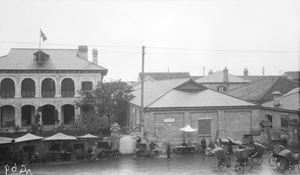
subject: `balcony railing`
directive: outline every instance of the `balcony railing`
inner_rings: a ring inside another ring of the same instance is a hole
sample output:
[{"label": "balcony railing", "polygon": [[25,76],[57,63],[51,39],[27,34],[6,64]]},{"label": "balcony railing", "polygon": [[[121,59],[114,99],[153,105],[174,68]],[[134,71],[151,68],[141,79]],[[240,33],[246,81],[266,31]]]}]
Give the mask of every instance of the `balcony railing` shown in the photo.
[{"label": "balcony railing", "polygon": [[62,91],[61,93],[62,97],[74,97],[75,94],[74,91]]},{"label": "balcony railing", "polygon": [[21,95],[23,96],[21,97],[35,97],[35,92],[33,91],[22,91]]},{"label": "balcony railing", "polygon": [[55,91],[42,91],[42,97],[54,97],[55,95]]},{"label": "balcony railing", "polygon": [[15,94],[15,92],[13,91],[2,91],[1,94],[1,98],[14,98]]}]

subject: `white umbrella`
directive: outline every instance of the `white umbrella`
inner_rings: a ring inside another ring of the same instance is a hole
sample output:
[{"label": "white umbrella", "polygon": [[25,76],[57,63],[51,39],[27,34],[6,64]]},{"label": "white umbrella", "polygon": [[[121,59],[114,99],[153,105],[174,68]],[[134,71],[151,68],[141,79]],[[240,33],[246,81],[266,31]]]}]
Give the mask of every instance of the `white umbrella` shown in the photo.
[{"label": "white umbrella", "polygon": [[52,136],[44,138],[43,141],[53,141],[68,140],[77,140],[76,137],[67,135],[59,132],[59,133],[56,134]]},{"label": "white umbrella", "polygon": [[77,139],[98,139],[99,137],[91,134],[87,134],[82,136],[77,136]]},{"label": "white umbrella", "polygon": [[[184,127],[179,129],[179,130],[190,133],[194,132],[198,130],[199,129],[194,129],[189,125],[188,125]],[[190,139],[192,139],[192,135],[190,134]],[[184,137],[184,142],[185,140],[185,135]]]},{"label": "white umbrella", "polygon": [[180,128],[181,131],[188,132],[194,132],[198,130],[199,129],[194,129],[189,125],[186,126],[182,128]]},{"label": "white umbrella", "polygon": [[26,134],[26,135],[19,137],[13,140],[15,140],[15,143],[24,142],[30,141],[39,140],[43,139],[44,137],[37,136],[29,133]]},{"label": "white umbrella", "polygon": [[0,144],[5,144],[12,143],[13,138],[4,137],[0,137]]}]

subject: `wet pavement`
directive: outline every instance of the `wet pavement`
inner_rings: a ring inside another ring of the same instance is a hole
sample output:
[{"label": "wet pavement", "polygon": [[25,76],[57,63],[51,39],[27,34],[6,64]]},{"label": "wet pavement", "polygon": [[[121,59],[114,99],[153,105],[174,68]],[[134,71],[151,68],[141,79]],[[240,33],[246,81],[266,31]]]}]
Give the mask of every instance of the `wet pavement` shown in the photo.
[{"label": "wet pavement", "polygon": [[[201,154],[194,154],[190,155],[181,155],[183,156],[172,155],[171,160],[167,161],[166,155],[162,155],[157,158],[147,158],[135,159],[130,155],[126,155],[119,158],[113,158],[94,161],[79,161],[55,163],[27,165],[27,169],[31,169],[33,175],[58,175],[62,174],[71,175],[130,175],[134,174],[139,175],[171,175],[176,174],[180,175],[209,174],[227,174],[227,170],[221,171],[213,167],[216,163],[216,158],[205,156]],[[268,163],[268,159],[271,152],[266,152],[264,155],[264,163],[260,166],[254,166],[252,171],[243,173],[243,174],[268,175],[291,174],[288,172],[280,172],[274,167],[272,168]],[[235,175],[240,174],[232,168],[228,173]],[[0,174],[5,174],[4,167],[1,167]],[[299,171],[294,174],[300,174],[300,171]]]}]

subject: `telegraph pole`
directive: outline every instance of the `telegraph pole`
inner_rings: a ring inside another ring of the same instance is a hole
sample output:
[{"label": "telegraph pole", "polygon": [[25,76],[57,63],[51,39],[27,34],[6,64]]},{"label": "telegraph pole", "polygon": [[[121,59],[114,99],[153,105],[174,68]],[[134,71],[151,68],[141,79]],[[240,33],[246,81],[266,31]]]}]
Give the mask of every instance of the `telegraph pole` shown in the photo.
[{"label": "telegraph pole", "polygon": [[142,46],[142,66],[141,81],[141,112],[139,122],[140,127],[141,125],[141,133],[143,136],[143,129],[141,123],[141,121],[144,117],[143,113],[144,115],[144,66],[145,50],[145,46]]}]

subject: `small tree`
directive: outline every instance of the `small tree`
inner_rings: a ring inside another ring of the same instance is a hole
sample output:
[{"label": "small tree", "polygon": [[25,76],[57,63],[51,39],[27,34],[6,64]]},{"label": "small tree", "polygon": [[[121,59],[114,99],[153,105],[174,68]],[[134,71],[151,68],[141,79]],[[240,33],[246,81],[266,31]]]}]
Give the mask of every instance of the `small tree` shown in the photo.
[{"label": "small tree", "polygon": [[127,105],[123,105],[128,103],[128,101],[132,99],[134,95],[130,94],[132,90],[130,86],[125,82],[123,82],[120,80],[112,80],[109,82],[99,82],[95,90],[91,91],[86,91],[82,90],[78,93],[80,93],[82,98],[80,100],[76,101],[76,105],[77,107],[88,106],[92,106],[94,109],[96,116],[102,117],[107,116],[109,126],[112,123],[111,120],[116,121],[118,121],[118,117],[122,116],[121,113],[125,113],[127,109]]},{"label": "small tree", "polygon": [[56,126],[58,126],[60,121],[58,117],[58,113],[59,114],[57,109],[55,109],[54,116],[53,116],[55,123]]}]

